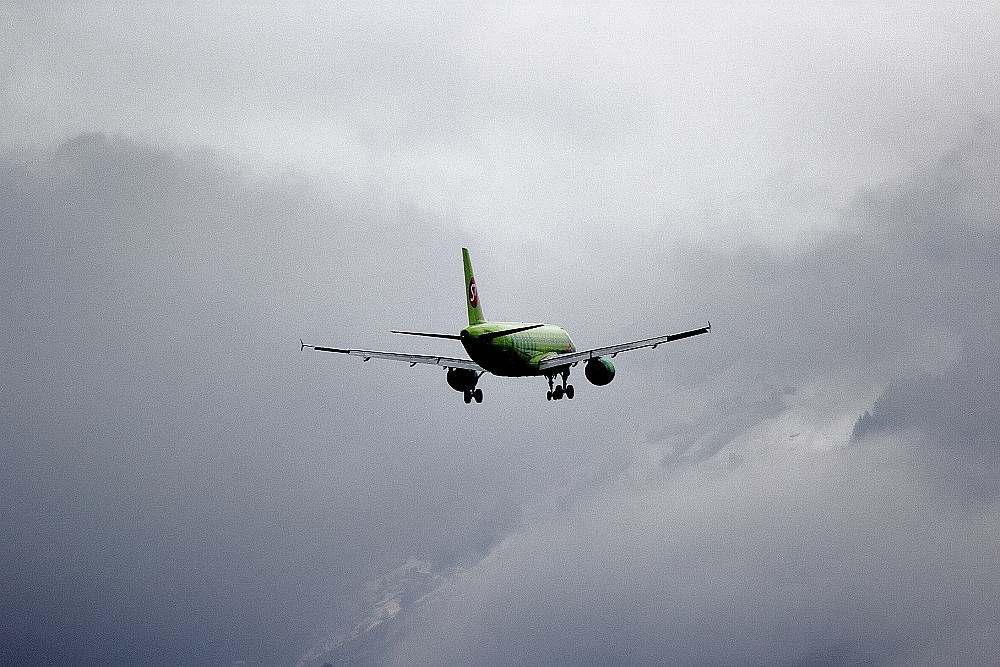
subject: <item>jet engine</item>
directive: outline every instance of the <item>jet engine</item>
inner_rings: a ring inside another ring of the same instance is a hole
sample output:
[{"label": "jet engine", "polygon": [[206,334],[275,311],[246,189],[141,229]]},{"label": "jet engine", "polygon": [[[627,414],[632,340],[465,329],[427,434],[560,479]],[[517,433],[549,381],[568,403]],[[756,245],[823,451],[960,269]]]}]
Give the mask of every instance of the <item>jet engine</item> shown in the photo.
[{"label": "jet engine", "polygon": [[449,368],[446,375],[447,381],[450,386],[457,391],[465,392],[474,390],[479,378],[479,373],[471,369],[455,368]]},{"label": "jet engine", "polygon": [[615,369],[611,361],[604,358],[597,357],[591,359],[586,363],[585,370],[585,374],[587,378],[593,385],[602,386],[609,384],[613,379],[615,375]]}]

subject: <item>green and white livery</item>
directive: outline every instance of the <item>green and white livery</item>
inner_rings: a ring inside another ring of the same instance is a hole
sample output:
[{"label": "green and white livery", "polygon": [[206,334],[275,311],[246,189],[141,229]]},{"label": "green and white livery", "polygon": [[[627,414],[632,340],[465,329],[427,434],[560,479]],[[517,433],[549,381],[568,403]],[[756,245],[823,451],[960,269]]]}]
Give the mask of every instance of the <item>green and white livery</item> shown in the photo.
[{"label": "green and white livery", "polygon": [[572,399],[575,393],[573,385],[568,383],[571,367],[585,361],[584,374],[592,384],[602,386],[611,382],[616,372],[610,359],[620,352],[647,347],[655,348],[661,344],[709,332],[712,325],[693,330],[578,352],[568,333],[560,327],[544,323],[495,322],[485,319],[468,251],[462,248],[469,325],[456,334],[397,331],[392,333],[460,340],[470,358],[439,356],[317,346],[300,342],[301,348],[360,356],[366,361],[373,358],[408,362],[412,366],[418,363],[438,365],[447,369],[447,382],[453,389],[463,392],[465,403],[482,402],[482,389],[477,387],[480,377],[487,372],[501,376],[545,376],[548,381],[547,400]]}]

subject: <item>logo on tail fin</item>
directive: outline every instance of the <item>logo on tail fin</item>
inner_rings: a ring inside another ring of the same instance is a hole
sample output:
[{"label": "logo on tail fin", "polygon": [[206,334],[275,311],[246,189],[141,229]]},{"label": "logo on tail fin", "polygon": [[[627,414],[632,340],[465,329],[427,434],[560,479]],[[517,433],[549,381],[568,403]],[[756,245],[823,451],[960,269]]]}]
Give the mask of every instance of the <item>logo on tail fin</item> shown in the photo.
[{"label": "logo on tail fin", "polygon": [[478,297],[477,290],[474,278],[471,278],[469,283],[468,294],[469,301],[470,305],[474,308],[478,307]]}]

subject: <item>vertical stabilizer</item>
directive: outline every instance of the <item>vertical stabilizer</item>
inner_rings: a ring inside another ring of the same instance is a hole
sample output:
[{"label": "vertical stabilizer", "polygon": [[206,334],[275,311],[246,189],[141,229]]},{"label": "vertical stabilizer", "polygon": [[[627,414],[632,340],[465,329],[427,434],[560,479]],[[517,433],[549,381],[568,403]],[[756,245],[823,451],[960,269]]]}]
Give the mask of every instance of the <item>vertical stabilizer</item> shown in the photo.
[{"label": "vertical stabilizer", "polygon": [[480,304],[478,292],[473,272],[468,250],[467,248],[462,248],[465,279],[465,287],[469,321],[470,325],[482,323],[486,321]]}]

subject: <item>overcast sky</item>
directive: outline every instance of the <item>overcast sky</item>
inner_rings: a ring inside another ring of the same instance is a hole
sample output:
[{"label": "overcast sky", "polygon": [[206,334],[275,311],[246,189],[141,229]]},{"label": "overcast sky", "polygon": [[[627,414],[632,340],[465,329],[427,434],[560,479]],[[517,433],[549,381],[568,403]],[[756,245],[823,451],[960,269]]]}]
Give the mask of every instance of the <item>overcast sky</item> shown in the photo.
[{"label": "overcast sky", "polygon": [[[320,665],[332,656],[377,665],[995,665],[1000,649],[1000,358],[1000,10],[986,3],[827,7],[692,3],[657,6],[606,4],[156,4],[0,3],[0,33],[0,665]],[[299,342],[459,355],[455,342],[392,337],[390,328],[454,332],[464,324],[460,247],[470,248],[487,317],[561,324],[581,349],[713,324],[712,334],[617,356],[615,382],[595,388],[576,372],[574,401],[546,402],[544,379],[483,378],[484,404],[465,405],[437,368],[299,351]],[[361,623],[395,569],[410,562],[432,596],[408,599],[393,628],[352,653],[319,650]]]}]

